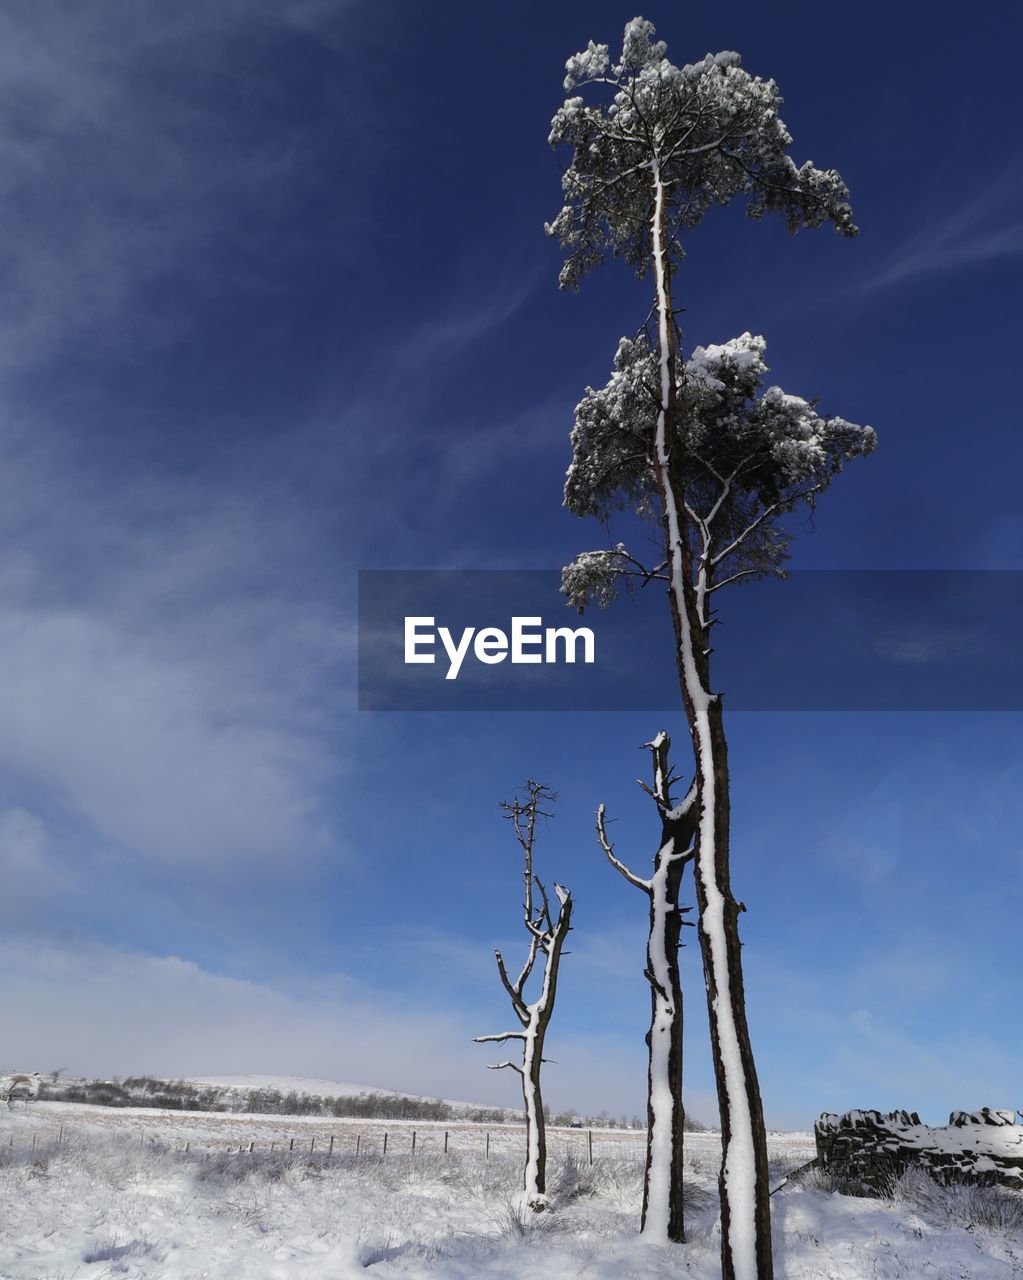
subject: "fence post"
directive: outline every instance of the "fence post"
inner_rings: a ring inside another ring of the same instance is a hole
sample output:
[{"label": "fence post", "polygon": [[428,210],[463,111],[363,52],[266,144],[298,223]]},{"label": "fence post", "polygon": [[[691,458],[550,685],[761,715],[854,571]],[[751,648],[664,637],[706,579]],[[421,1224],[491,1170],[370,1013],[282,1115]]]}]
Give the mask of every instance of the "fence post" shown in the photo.
[{"label": "fence post", "polygon": [[254,1141],[250,1141],[248,1148],[249,1153],[252,1153],[254,1150]]},{"label": "fence post", "polygon": [[361,1140],[361,1134],[357,1134],[356,1150],[355,1155],[357,1160],[360,1152]]},{"label": "fence post", "polygon": [[33,1133],[32,1138],[32,1152],[34,1153],[36,1146],[36,1135],[37,1134]]},{"label": "fence post", "polygon": [[270,1148],[271,1153],[274,1151],[275,1147],[275,1141],[271,1141]]},{"label": "fence post", "polygon": [[414,1129],[412,1132],[412,1137],[411,1150],[412,1156],[414,1159],[416,1147],[416,1132]]},{"label": "fence post", "polygon": [[185,1148],[185,1152],[188,1153],[190,1149],[190,1141],[186,1140]]},{"label": "fence post", "polygon": [[448,1147],[449,1135],[448,1131],[445,1131],[444,1138],[444,1154],[446,1155],[448,1152]]},{"label": "fence post", "polygon": [[328,1155],[332,1155],[334,1147],[335,1139],[333,1135],[330,1138],[329,1148]]},{"label": "fence post", "polygon": [[314,1150],[315,1144],[315,1136],[313,1136],[311,1140],[310,1147],[310,1154],[312,1154]]},{"label": "fence post", "polygon": [[295,1140],[293,1136],[290,1140],[289,1152],[294,1152],[294,1144]]},{"label": "fence post", "polygon": [[487,1160],[489,1160],[490,1145],[490,1134],[488,1131],[486,1135],[485,1158]]},{"label": "fence post", "polygon": [[63,1125],[61,1122],[59,1129],[57,1144],[60,1145],[62,1144],[63,1136]]}]

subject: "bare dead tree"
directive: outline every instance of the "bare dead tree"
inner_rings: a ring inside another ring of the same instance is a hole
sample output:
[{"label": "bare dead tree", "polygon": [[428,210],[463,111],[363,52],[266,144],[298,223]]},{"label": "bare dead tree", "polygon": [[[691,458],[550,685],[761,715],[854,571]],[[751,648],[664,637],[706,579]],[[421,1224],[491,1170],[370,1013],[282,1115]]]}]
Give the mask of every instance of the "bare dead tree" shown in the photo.
[{"label": "bare dead tree", "polygon": [[609,863],[631,884],[649,896],[649,930],[645,974],[651,989],[651,1025],[646,1037],[649,1053],[648,1082],[648,1131],[641,1232],[656,1240],[684,1241],[683,1180],[684,1133],[683,1078],[683,998],[678,956],[684,915],[692,909],[679,905],[680,887],[685,864],[693,859],[699,811],[695,781],[679,804],[674,804],[670,793],[676,779],[669,761],[670,737],[664,730],[646,745],[652,756],[652,784],[638,783],[655,803],[662,828],[651,877],[645,879],[633,873],[616,855],[607,834],[604,804],[597,809],[597,836]]},{"label": "bare dead tree", "polygon": [[[526,780],[523,797],[502,803],[506,818],[511,822],[524,859],[523,921],[530,938],[525,962],[514,981],[510,978],[500,949],[495,951],[498,973],[521,1028],[475,1038],[476,1043],[522,1042],[522,1063],[509,1060],[491,1065],[490,1069],[513,1069],[521,1076],[526,1124],[526,1160],[523,1182],[523,1204],[537,1212],[546,1208],[546,1154],[545,1123],[541,1090],[541,1070],[545,1037],[555,1004],[559,966],[565,940],[571,926],[572,900],[569,890],[556,882],[553,886],[558,905],[557,916],[553,915],[549,895],[533,868],[537,818],[549,818],[553,814],[540,806],[556,801],[556,793],[536,781]],[[539,993],[530,1001],[524,991],[539,959],[542,965]]]}]

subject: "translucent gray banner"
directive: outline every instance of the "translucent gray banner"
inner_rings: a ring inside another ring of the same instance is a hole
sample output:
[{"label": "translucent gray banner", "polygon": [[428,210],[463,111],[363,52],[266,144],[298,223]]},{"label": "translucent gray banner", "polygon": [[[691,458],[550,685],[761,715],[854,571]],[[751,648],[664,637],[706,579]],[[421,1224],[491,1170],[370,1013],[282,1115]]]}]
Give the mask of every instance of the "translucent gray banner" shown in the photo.
[{"label": "translucent gray banner", "polygon": [[[719,623],[713,630],[712,684],[734,710],[877,711],[1023,711],[1023,571],[799,571],[790,576],[726,588],[717,598]],[[563,711],[675,709],[679,701],[669,609],[663,584],[653,583],[603,610],[594,608],[581,616],[565,604],[557,571],[364,571],[359,574],[358,703],[360,710]]]}]

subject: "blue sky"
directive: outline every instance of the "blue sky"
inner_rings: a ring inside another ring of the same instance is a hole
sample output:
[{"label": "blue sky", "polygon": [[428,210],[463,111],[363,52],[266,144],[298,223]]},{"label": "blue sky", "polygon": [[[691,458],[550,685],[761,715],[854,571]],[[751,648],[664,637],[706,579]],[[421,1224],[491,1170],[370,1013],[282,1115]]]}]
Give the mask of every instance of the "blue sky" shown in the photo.
[{"label": "blue sky", "polygon": [[[510,7],[220,0],[172,5],[35,1],[0,12],[0,601],[0,939],[9,1066],[111,1073],[298,1072],[450,1096],[514,1102],[515,1078],[489,1072],[469,1037],[505,1024],[490,949],[517,951],[517,859],[496,805],[528,774],[563,793],[540,853],[544,869],[575,890],[578,924],[552,1037],[551,1103],[632,1115],[644,1105],[643,901],[601,863],[590,832],[598,800],[618,816],[619,848],[640,864],[652,853],[651,819],[635,787],[640,745],[662,726],[683,738],[680,709],[663,714],[357,714],[354,679],[355,575],[359,568],[555,568],[602,537],[560,508],[571,411],[585,384],[602,384],[618,338],[644,317],[648,290],[614,262],[572,296],[557,293],[558,251],[541,230],[560,205],[557,164],[545,144],[566,58],[592,38],[614,42],[631,13],[600,2]],[[726,47],[782,86],[795,158],[841,169],[863,232],[852,242],[718,211],[693,238],[679,289],[688,344],[762,331],[777,382],[879,432],[879,452],[841,477],[796,541],[795,565],[820,568],[1023,568],[1014,333],[1020,304],[1019,95],[999,53],[1019,41],[1019,19],[993,3],[971,5],[968,25],[939,23],[922,3],[834,9],[737,5],[647,11],[678,62]],[[734,880],[741,899],[751,1017],[769,1121],[805,1125],[823,1108],[910,1106],[937,1120],[953,1107],[1018,1105],[1021,723],[1018,714],[744,714],[729,719],[735,799]],[[696,949],[688,952],[688,1085],[695,1112],[714,1114]]]}]

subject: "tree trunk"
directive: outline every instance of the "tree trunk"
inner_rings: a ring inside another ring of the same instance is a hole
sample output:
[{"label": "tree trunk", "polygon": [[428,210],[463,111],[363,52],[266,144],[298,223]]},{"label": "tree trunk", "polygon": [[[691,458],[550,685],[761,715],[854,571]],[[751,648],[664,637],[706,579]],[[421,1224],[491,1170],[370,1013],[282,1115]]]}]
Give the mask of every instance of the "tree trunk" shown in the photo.
[{"label": "tree trunk", "polygon": [[560,886],[555,885],[561,907],[553,928],[547,936],[542,986],[537,999],[527,1007],[521,1076],[525,1111],[527,1155],[523,1181],[524,1200],[527,1206],[539,1211],[546,1207],[546,1152],[545,1119],[540,1083],[545,1036],[553,1013],[561,954],[571,923],[572,899]]},{"label": "tree trunk", "polygon": [[524,1198],[529,1207],[542,1209],[546,1188],[546,1154],[545,1121],[541,1091],[540,1077],[542,1061],[542,1042],[538,1049],[532,1049],[531,1042],[527,1040],[522,1083],[526,1122],[526,1139],[527,1155],[523,1182]]},{"label": "tree trunk", "polygon": [[687,515],[673,454],[678,425],[675,386],[676,353],[668,268],[664,248],[664,189],[655,166],[652,235],[657,297],[661,399],[655,438],[654,462],[663,509],[665,547],[669,563],[670,597],[681,691],[693,741],[700,812],[695,864],[700,939],[707,993],[710,1029],[722,1130],[723,1158],[719,1181],[722,1236],[722,1280],[771,1280],[773,1273],[766,1138],[760,1095],[746,1019],[737,917],[739,910],[729,887],[729,805],[727,749],[719,697],[710,691],[707,630],[704,621],[706,580],[702,566],[695,584]]},{"label": "tree trunk", "polygon": [[641,1232],[647,1238],[658,1241],[685,1242],[683,1197],[684,1167],[683,1044],[683,999],[678,958],[682,925],[682,909],[679,904],[681,879],[695,830],[695,804],[685,802],[675,811],[670,810],[668,753],[671,739],[663,732],[650,744],[654,760],[654,798],[658,805],[662,822],[661,841],[649,887],[650,913],[646,974],[651,988],[651,1026],[646,1038],[649,1051],[648,1082],[648,1132]]},{"label": "tree trunk", "polygon": [[645,974],[651,989],[651,1026],[646,1038],[649,1052],[647,1145],[641,1232],[654,1243],[684,1242],[684,1115],[682,1085],[683,1047],[683,1003],[678,957],[683,916],[690,908],[680,907],[680,885],[685,864],[692,859],[698,809],[695,782],[680,805],[671,802],[672,774],[669,763],[670,737],[663,730],[646,746],[652,751],[653,784],[645,789],[655,801],[661,821],[661,837],[650,880],[637,877],[616,856],[607,837],[603,804],[597,811],[597,834],[608,860],[629,882],[644,892],[649,900],[649,928]]},{"label": "tree trunk", "polygon": [[682,1095],[682,1066],[683,1000],[678,961],[681,920],[677,906],[682,863],[669,865],[654,875],[654,891],[651,896],[647,976],[651,985],[651,1026],[646,1038],[649,1049],[648,1086],[648,1135],[641,1233],[651,1238],[683,1243],[685,1236],[683,1200],[684,1114]]},{"label": "tree trunk", "polygon": [[729,869],[729,786],[726,743],[720,700],[712,695],[696,718],[699,755],[707,762],[701,773],[703,801],[696,865],[696,885],[699,914],[699,935],[707,989],[711,1039],[721,1114],[723,1160],[720,1178],[723,1280],[769,1280],[773,1273],[766,1136],[761,1099],[746,1015],[738,920],[741,908],[731,893]]}]

